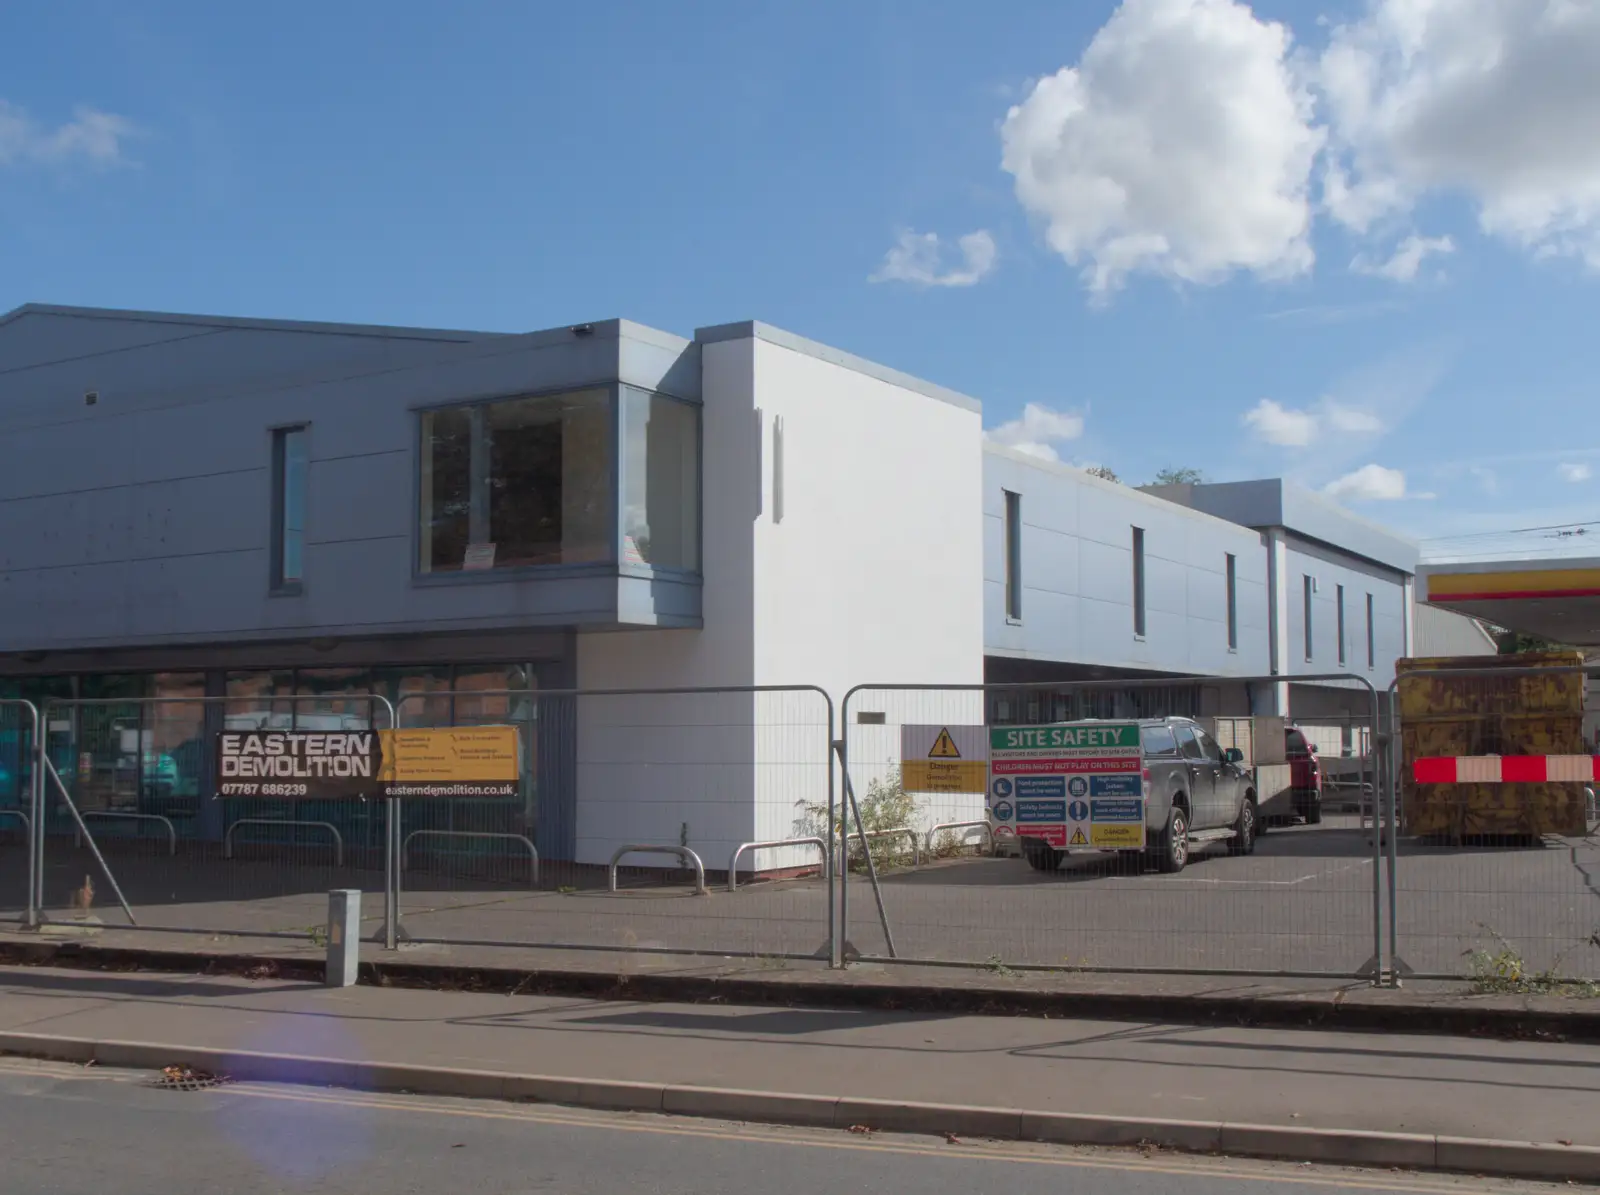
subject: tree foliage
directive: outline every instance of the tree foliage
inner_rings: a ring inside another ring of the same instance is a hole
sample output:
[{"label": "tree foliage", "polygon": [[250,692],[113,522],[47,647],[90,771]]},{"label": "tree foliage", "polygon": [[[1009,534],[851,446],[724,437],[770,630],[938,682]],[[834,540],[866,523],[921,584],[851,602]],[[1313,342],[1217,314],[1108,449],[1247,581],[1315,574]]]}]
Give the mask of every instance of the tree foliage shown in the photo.
[{"label": "tree foliage", "polygon": [[1161,469],[1156,475],[1153,484],[1158,485],[1203,484],[1205,480],[1201,471],[1197,469],[1188,467],[1170,467]]}]

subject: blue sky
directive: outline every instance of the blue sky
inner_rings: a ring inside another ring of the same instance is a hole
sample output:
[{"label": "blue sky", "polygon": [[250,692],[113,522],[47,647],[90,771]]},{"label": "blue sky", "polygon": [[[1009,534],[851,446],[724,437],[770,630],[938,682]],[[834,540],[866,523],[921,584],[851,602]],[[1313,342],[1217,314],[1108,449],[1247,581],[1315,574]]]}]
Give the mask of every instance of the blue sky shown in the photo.
[{"label": "blue sky", "polygon": [[[0,310],[28,301],[520,331],[618,315],[686,334],[698,325],[757,317],[975,395],[999,439],[1144,482],[1163,466],[1192,466],[1217,480],[1282,473],[1329,491],[1370,517],[1423,537],[1600,520],[1600,428],[1595,417],[1600,297],[1600,0],[1355,0],[1324,5],[1193,0],[971,4],[958,0],[544,4],[94,5],[14,6],[0,42]],[[1438,547],[1558,549],[1564,542],[1540,535],[1441,542]]]}]

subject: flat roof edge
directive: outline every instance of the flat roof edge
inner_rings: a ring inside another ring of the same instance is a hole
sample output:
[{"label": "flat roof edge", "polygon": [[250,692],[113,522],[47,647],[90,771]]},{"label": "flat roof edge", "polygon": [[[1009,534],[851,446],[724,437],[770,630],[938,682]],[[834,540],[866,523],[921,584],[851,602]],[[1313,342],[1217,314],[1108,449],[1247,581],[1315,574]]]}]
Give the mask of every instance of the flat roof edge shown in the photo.
[{"label": "flat roof edge", "polygon": [[1098,477],[1083,468],[1058,461],[1051,461],[1035,455],[995,443],[985,437],[981,448],[984,453],[1090,485],[1112,493],[1130,497],[1145,505],[1173,511],[1229,529],[1243,535],[1261,538],[1258,529],[1148,491],[1142,487],[1136,487]]},{"label": "flat roof edge", "polygon": [[883,365],[761,322],[752,320],[695,329],[694,341],[705,344],[748,339],[756,339],[827,362],[974,413],[981,413],[982,403],[968,396]]},{"label": "flat roof edge", "polygon": [[356,335],[400,339],[414,339],[465,342],[516,335],[511,333],[317,321],[306,321],[106,308],[27,303],[0,316],[0,326],[32,314],[73,318],[108,319],[152,323],[262,330],[290,331],[330,335]]}]

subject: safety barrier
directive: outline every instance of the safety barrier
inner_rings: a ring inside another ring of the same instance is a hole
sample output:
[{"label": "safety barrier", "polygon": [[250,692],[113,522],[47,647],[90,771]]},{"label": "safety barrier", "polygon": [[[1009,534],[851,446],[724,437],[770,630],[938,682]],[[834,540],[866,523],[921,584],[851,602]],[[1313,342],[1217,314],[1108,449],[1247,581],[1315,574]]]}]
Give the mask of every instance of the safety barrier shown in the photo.
[{"label": "safety barrier", "polygon": [[[169,845],[168,856],[175,856],[177,852],[177,833],[172,821],[165,816],[124,811],[102,810],[85,810],[80,814],[83,820],[94,819],[110,821],[151,822],[165,826]],[[82,833],[75,829],[74,836],[75,846],[82,847]]]},{"label": "safety barrier", "polygon": [[[931,857],[933,853],[937,834],[947,832],[976,829],[981,830],[988,841],[989,852],[993,854],[995,847],[993,827],[987,819],[937,823],[927,831],[924,847],[924,852]],[[970,835],[963,834],[961,840],[963,844]]]},{"label": "safety barrier", "polygon": [[826,842],[820,837],[812,836],[794,838],[742,843],[733,852],[728,863],[728,890],[732,892],[737,890],[737,870],[739,860],[745,853],[756,850],[806,846],[814,846],[822,853],[824,874],[825,878],[831,878],[831,869],[829,865],[829,852]]},{"label": "safety barrier", "polygon": [[1541,783],[1529,777],[1509,789],[1494,781],[1500,767],[1478,765],[1469,781],[1425,793],[1430,787],[1405,774],[1401,684],[1414,679],[1429,715],[1413,743],[1413,756],[1480,757],[1489,743],[1503,756],[1589,754],[1592,744],[1583,741],[1588,687],[1600,676],[1600,665],[1579,665],[1409,669],[1388,686],[1389,736],[1384,754],[1390,776],[1388,821],[1400,832],[1384,836],[1390,885],[1387,913],[1390,982],[1412,975],[1427,979],[1464,979],[1494,991],[1563,990],[1565,984],[1600,982],[1600,950],[1595,949],[1597,906],[1592,877],[1600,871],[1600,842],[1591,836],[1595,819],[1591,788],[1576,780]]},{"label": "safety barrier", "polygon": [[[275,818],[240,818],[230,824],[224,835],[224,858],[230,859],[234,857],[233,839],[240,826],[314,828],[328,831],[333,840],[336,866],[344,864],[344,839],[337,827],[327,821]],[[275,844],[252,843],[251,845],[286,845]],[[292,841],[287,845],[294,846],[299,845]]]},{"label": "safety barrier", "polygon": [[694,871],[696,895],[710,895],[706,885],[703,864],[699,856],[690,848],[683,846],[655,844],[629,844],[618,848],[612,855],[608,870],[608,891],[615,894],[618,890],[617,879],[618,866],[621,859],[629,854],[675,855]]},{"label": "safety barrier", "polygon": [[[1355,820],[1336,815],[1300,829],[1287,743],[1263,743],[1260,762],[1228,758],[1218,736],[1251,735],[1258,723],[1242,723],[1289,684],[1320,687],[1301,703],[1339,769],[1381,798],[1380,695],[1366,677],[1343,672],[1289,677],[1273,675],[947,685],[886,683],[857,685],[841,702],[839,745],[846,836],[854,842],[905,826],[940,827],[993,819],[993,825],[964,827],[992,852],[919,874],[877,876],[865,851],[868,871],[840,875],[840,935],[862,959],[948,965],[1058,968],[1093,971],[1382,978],[1384,959],[1382,834],[1363,834]],[[1189,719],[1184,748],[1175,734],[1168,786],[1142,800],[1144,823],[1131,835],[1119,824],[1128,803],[1090,767],[1032,768],[1019,754],[1011,771],[991,772],[991,739],[1005,728],[1094,720],[1113,723]],[[1050,797],[1081,807],[1046,850],[1020,860],[992,853],[996,841],[1025,841],[1018,777],[1056,777],[1029,785],[1028,813]],[[1194,840],[1181,876],[1163,874],[1155,851],[1174,813]],[[1274,797],[1272,821],[1240,810]],[[917,849],[931,851],[941,831],[924,829]],[[927,742],[901,766],[919,735]],[[1099,803],[1109,816],[1091,816]]]},{"label": "safety barrier", "polygon": [[[0,708],[17,728],[6,761],[19,781],[1,812],[30,839],[27,901],[22,901],[20,865],[3,870],[17,886],[5,907],[42,916],[46,863],[55,900],[71,893],[90,870],[106,904],[153,930],[249,935],[313,921],[329,887],[384,891],[383,941],[796,957],[860,958],[963,965],[1232,974],[1398,977],[1409,963],[1425,974],[1469,979],[1497,958],[1519,958],[1542,974],[1600,977],[1587,904],[1567,871],[1600,870],[1600,843],[1571,838],[1455,851],[1399,838],[1398,744],[1387,716],[1373,729],[1380,696],[1360,676],[1293,677],[1295,685],[1325,683],[1326,724],[1314,726],[1330,767],[1328,815],[1316,826],[1264,815],[1254,852],[1231,853],[1224,819],[1186,791],[1198,844],[1182,876],[1163,875],[1137,849],[1068,844],[1058,870],[1036,869],[1010,855],[1017,822],[986,818],[987,759],[966,761],[979,780],[964,792],[922,793],[899,771],[904,727],[998,728],[1091,718],[1224,717],[1245,707],[1244,686],[1282,686],[1278,677],[937,686],[862,686],[848,693],[836,719],[828,693],[810,686],[723,689],[431,691],[399,696],[391,716],[377,694],[49,702],[37,717],[55,728],[46,752],[25,703]],[[312,716],[362,726],[515,726],[523,773],[514,793],[294,803],[220,798],[204,785],[213,735],[228,726],[304,726]],[[680,901],[669,866],[691,868],[696,892],[707,891],[704,859],[728,860],[729,903]],[[887,839],[896,858],[922,868],[950,833],[976,849],[933,870],[881,872]],[[147,831],[122,838],[107,862],[95,837],[120,818]],[[609,900],[628,854],[665,856],[629,872],[629,901]],[[245,864],[247,840],[282,836],[263,863]],[[740,867],[791,875],[784,884],[741,885]],[[1334,779],[1349,787],[1351,814],[1336,808]],[[94,858],[72,858],[75,841]]]},{"label": "safety barrier", "polygon": [[458,839],[514,841],[525,847],[529,854],[531,867],[529,881],[530,885],[537,886],[539,879],[539,857],[535,844],[525,836],[517,834],[469,831],[432,830],[423,829],[413,831],[406,835],[402,843],[401,864],[402,871],[407,868],[410,843],[420,837],[429,837]]}]

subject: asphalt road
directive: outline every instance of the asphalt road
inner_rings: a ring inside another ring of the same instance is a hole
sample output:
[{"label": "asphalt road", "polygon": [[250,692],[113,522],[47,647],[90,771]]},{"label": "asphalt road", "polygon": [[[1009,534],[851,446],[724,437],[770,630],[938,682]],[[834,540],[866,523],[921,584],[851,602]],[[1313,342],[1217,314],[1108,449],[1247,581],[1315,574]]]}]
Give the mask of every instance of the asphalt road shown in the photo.
[{"label": "asphalt road", "polygon": [[562,1195],[815,1195],[815,1191],[970,1195],[978,1190],[1028,1195],[1092,1192],[1096,1195],[1285,1195],[1329,1191],[1436,1193],[1550,1191],[1556,1188],[1452,1176],[1353,1171],[1137,1151],[1097,1151],[899,1136],[796,1130],[636,1115],[607,1115],[549,1107],[370,1095],[321,1089],[244,1085],[189,1092],[152,1089],[150,1075],[0,1059],[0,1147],[7,1195],[168,1195],[175,1190],[277,1193],[550,1192]]}]

